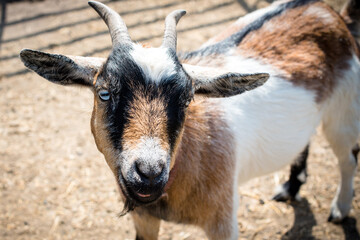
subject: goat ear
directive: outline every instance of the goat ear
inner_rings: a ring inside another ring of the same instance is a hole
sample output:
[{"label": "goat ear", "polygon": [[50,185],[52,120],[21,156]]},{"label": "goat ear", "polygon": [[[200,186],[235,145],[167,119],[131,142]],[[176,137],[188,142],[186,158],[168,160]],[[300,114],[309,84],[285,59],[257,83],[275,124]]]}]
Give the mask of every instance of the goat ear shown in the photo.
[{"label": "goat ear", "polygon": [[209,97],[228,97],[242,93],[253,89],[262,85],[266,82],[269,77],[269,74],[265,73],[246,74],[227,72],[225,72],[221,69],[205,67],[196,66],[184,64],[183,66],[185,70],[190,76],[194,80],[195,92],[197,94],[201,94],[205,95]]},{"label": "goat ear", "polygon": [[89,86],[93,86],[93,79],[95,75],[99,70],[104,63],[105,59],[99,58],[85,57],[71,56],[67,56],[55,54],[51,54],[33,50],[25,49],[20,52],[20,57],[26,67],[27,67],[46,79],[54,83],[62,85],[72,85]]}]

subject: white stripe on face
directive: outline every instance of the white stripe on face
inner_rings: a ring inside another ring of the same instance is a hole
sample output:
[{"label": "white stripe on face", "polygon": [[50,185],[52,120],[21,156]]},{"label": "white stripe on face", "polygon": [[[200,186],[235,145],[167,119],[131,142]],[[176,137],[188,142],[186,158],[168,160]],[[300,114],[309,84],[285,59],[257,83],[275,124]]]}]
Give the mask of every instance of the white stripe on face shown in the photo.
[{"label": "white stripe on face", "polygon": [[170,76],[176,73],[175,66],[176,68],[175,62],[167,52],[167,49],[163,48],[144,48],[139,45],[134,45],[134,49],[130,53],[132,57],[136,63],[142,70],[147,77],[147,80],[154,81],[152,82],[158,83],[159,81],[167,76]]}]

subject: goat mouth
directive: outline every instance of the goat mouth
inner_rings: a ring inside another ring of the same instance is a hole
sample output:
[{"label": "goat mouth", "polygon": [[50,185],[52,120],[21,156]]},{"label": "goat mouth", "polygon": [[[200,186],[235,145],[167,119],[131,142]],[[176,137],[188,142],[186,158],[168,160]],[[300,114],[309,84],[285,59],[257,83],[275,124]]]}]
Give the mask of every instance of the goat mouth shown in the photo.
[{"label": "goat mouth", "polygon": [[143,194],[135,191],[131,189],[128,189],[130,197],[138,202],[139,202],[143,205],[144,204],[149,204],[154,202],[157,201],[162,194],[162,192],[160,192],[149,194]]},{"label": "goat mouth", "polygon": [[147,198],[151,196],[151,194],[147,194],[135,193],[142,198]]},{"label": "goat mouth", "polygon": [[152,193],[143,193],[135,190],[135,188],[131,186],[120,173],[118,177],[119,180],[118,183],[122,192],[126,198],[128,200],[132,202],[137,206],[150,204],[155,202],[162,196],[163,192],[162,190],[156,191]]}]

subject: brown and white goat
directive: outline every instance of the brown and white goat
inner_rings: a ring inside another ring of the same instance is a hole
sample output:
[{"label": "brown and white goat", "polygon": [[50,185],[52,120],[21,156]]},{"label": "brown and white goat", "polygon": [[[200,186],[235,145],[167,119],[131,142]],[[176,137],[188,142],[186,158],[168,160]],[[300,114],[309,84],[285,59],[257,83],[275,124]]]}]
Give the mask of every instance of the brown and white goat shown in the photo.
[{"label": "brown and white goat", "polygon": [[341,180],[331,208],[331,221],[341,221],[349,212],[353,195],[353,179],[356,167],[356,157],[350,152],[357,140],[359,133],[360,101],[360,73],[359,50],[354,39],[342,18],[324,3],[314,0],[296,0],[278,2],[244,17],[196,51],[177,55],[175,26],[185,11],[175,11],[167,17],[163,45],[159,48],[145,48],[131,41],[125,24],[116,12],[98,2],[88,2],[107,23],[112,39],[113,47],[108,59],[75,57],[51,54],[25,49],[19,54],[25,65],[50,81],[58,84],[86,86],[94,92],[94,106],[91,122],[91,128],[98,148],[104,155],[119,184],[125,203],[125,212],[131,211],[134,221],[138,239],[157,239],[161,219],[200,226],[210,239],[236,239],[238,235],[236,212],[238,207],[238,185],[252,178],[278,170],[296,158],[306,146],[317,126],[322,123],[324,133],[339,161]]}]

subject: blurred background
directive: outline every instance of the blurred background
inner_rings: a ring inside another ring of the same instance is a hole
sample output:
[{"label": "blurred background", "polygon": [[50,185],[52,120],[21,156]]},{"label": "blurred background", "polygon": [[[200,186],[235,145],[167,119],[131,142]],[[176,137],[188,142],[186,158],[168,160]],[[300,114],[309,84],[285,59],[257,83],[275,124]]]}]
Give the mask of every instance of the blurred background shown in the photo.
[{"label": "blurred background", "polygon": [[[105,24],[85,0],[2,0],[0,21],[0,239],[135,239],[135,232],[129,215],[121,218],[116,217],[122,207],[114,178],[101,154],[96,149],[89,125],[93,99],[92,93],[86,89],[61,87],[50,83],[25,69],[18,56],[21,49],[26,48],[61,54],[107,57],[111,46],[111,41]],[[313,137],[309,162],[309,178],[300,193],[303,198],[300,202],[288,204],[269,201],[276,185],[287,179],[288,167],[280,172],[254,180],[239,188],[241,196],[238,214],[238,221],[241,239],[360,239],[360,194],[355,195],[350,216],[342,224],[334,225],[326,222],[339,177],[335,159],[320,131]],[[132,40],[159,46],[163,37],[164,17],[174,9],[186,9],[188,13],[178,24],[178,48],[184,51],[196,48],[241,16],[256,9],[269,5],[271,1],[253,0],[124,0],[115,1],[107,0],[102,2],[119,12],[127,24]],[[195,227],[162,222],[159,239],[205,239],[203,232]],[[327,0],[338,11],[345,1]],[[356,192],[360,193],[360,177],[358,173],[355,182]]]}]

